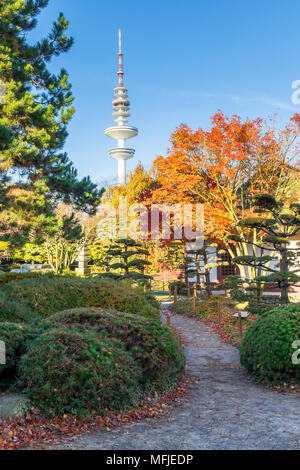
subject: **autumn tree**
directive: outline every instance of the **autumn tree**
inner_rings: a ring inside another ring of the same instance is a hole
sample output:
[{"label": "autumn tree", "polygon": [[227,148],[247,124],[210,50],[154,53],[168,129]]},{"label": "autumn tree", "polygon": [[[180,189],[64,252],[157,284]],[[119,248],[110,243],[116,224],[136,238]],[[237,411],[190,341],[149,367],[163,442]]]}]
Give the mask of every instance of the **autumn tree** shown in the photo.
[{"label": "autumn tree", "polygon": [[[211,238],[228,250],[232,258],[249,255],[249,241],[258,237],[257,228],[246,228],[239,225],[239,220],[252,215],[251,195],[267,190],[271,194],[277,194],[287,183],[291,171],[296,171],[289,159],[298,152],[299,118],[296,114],[283,131],[277,133],[272,129],[264,129],[262,119],[243,121],[237,116],[227,118],[219,111],[212,119],[212,127],[208,132],[200,128],[194,132],[187,125],[181,125],[171,137],[171,148],[166,158],[160,157],[154,162],[152,171],[157,178],[158,186],[153,193],[153,201],[204,203],[206,212],[205,223],[206,238]],[[257,274],[255,267],[239,265],[241,276],[253,278]],[[231,242],[228,237],[232,232],[239,236],[239,242]]]},{"label": "autumn tree", "polygon": [[[286,198],[291,194],[290,179],[299,180],[299,170],[293,162],[293,157],[298,154],[299,116],[295,115],[282,131],[277,131],[271,126],[266,126],[261,119],[243,121],[239,116],[226,117],[219,111],[212,119],[211,129],[207,131],[200,129],[193,131],[186,125],[181,125],[172,135],[170,140],[171,146],[166,157],[159,156],[148,173],[140,166],[132,173],[126,186],[121,188],[113,188],[109,196],[116,204],[119,195],[126,196],[130,202],[142,202],[150,209],[155,204],[180,205],[202,203],[205,209],[204,246],[208,251],[202,254],[202,258],[208,258],[211,244],[216,244],[227,250],[232,258],[253,254],[248,242],[261,236],[255,227],[240,227],[239,220],[253,215],[252,196],[266,190],[277,197]],[[260,274],[260,267],[239,265],[241,276],[250,279]],[[183,237],[182,242],[187,255],[188,240]],[[227,237],[232,234],[239,236],[239,241],[234,241]],[[170,244],[174,243],[171,232]],[[168,244],[167,240],[161,242]]]},{"label": "autumn tree", "polygon": [[127,204],[129,205],[142,202],[146,204],[151,200],[151,196],[153,192],[156,188],[158,184],[157,180],[152,177],[150,173],[146,171],[140,162],[135,169],[128,175],[128,183],[124,186],[113,186],[107,189],[103,197],[103,203],[108,202],[117,207],[119,203],[119,197],[127,197]]}]

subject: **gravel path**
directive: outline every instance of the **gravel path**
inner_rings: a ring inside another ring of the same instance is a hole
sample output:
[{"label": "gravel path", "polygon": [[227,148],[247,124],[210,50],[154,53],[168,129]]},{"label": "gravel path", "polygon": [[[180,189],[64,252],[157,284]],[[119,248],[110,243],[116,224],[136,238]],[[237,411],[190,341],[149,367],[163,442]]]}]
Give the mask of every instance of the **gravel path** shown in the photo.
[{"label": "gravel path", "polygon": [[78,437],[63,448],[76,449],[121,450],[184,450],[213,449],[300,449],[300,395],[283,394],[251,383],[239,365],[238,352],[234,347],[224,344],[211,328],[199,322],[177,315],[172,315],[171,323],[186,341],[189,346],[185,348],[187,363],[187,372],[191,374],[192,382],[189,397],[184,400],[184,407],[174,408],[168,416],[158,419],[148,419],[142,422],[126,425],[112,432],[100,431],[93,435],[85,435]]}]

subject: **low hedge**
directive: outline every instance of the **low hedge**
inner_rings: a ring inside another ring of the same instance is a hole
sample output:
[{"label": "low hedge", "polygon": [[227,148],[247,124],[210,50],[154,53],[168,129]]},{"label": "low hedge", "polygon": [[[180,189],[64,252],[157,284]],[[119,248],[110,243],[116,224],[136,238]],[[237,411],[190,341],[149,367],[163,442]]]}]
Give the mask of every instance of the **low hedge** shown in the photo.
[{"label": "low hedge", "polygon": [[252,377],[259,381],[269,383],[288,383],[300,380],[300,364],[293,364],[292,360],[292,356],[295,351],[293,344],[295,341],[300,340],[300,303],[279,307],[272,310],[268,313],[262,314],[247,331],[240,346],[240,357],[241,363]]},{"label": "low hedge", "polygon": [[157,388],[162,388],[177,378],[184,371],[185,363],[184,352],[181,343],[178,338],[169,328],[162,326],[159,322],[145,319],[136,315],[132,315],[100,309],[92,308],[83,308],[70,310],[55,314],[47,320],[48,324],[59,324],[67,328],[81,325],[90,330],[98,332],[109,338],[113,337],[123,343],[125,348],[139,365],[141,367],[142,373],[140,380],[144,387],[153,385]]},{"label": "low hedge", "polygon": [[19,367],[19,378],[15,388],[32,399],[33,404],[49,416],[60,415],[64,413],[82,416],[94,413],[98,415],[103,415],[109,410],[120,410],[127,406],[133,406],[140,393],[137,385],[141,371],[131,356],[126,352],[122,343],[101,334],[95,335],[94,332],[80,331],[75,328],[56,328],[45,332],[34,340],[29,347],[28,352],[22,356]]},{"label": "low hedge", "polygon": [[147,318],[159,318],[159,303],[152,297],[143,293],[141,289],[131,287],[129,283],[104,279],[71,277],[52,277],[42,276],[42,277],[7,283],[0,290],[0,321],[23,322],[29,322],[48,317],[56,312],[71,308],[92,306],[118,310],[129,313],[142,315]]}]

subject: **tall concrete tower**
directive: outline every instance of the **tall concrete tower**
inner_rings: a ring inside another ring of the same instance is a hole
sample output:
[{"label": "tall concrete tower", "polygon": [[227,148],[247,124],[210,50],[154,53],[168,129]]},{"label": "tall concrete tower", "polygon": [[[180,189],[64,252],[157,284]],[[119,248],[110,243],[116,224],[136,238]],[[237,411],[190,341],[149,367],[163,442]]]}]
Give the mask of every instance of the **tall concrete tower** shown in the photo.
[{"label": "tall concrete tower", "polygon": [[132,126],[127,126],[127,119],[130,115],[129,111],[130,103],[128,99],[127,89],[123,85],[123,59],[121,39],[121,30],[119,30],[119,68],[118,75],[119,79],[118,83],[118,87],[114,89],[113,112],[112,116],[116,117],[115,121],[117,125],[105,129],[105,133],[107,136],[117,140],[118,146],[109,150],[110,157],[118,160],[118,181],[119,185],[124,185],[126,176],[126,160],[133,158],[136,150],[126,147],[125,143],[127,139],[137,136],[138,132],[138,129]]}]

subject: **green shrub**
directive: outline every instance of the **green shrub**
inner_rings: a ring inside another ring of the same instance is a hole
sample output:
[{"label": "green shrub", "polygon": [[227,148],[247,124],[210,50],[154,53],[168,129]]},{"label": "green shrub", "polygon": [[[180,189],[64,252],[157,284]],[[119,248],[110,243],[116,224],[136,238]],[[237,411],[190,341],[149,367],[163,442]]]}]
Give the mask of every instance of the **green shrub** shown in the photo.
[{"label": "green shrub", "polygon": [[9,282],[0,289],[0,321],[27,322],[47,317],[59,311],[72,308],[93,306],[119,310],[124,312],[141,315],[148,318],[159,318],[159,304],[148,294],[144,294],[140,289],[132,287],[127,283],[105,279],[70,277],[43,277],[35,279],[28,279],[16,282]]},{"label": "green shrub", "polygon": [[91,307],[64,311],[42,321],[39,330],[39,334],[27,347],[27,351],[22,357],[19,364],[19,377],[15,389],[28,395],[34,404],[48,415],[58,415],[65,413],[83,416],[92,413],[103,415],[108,410],[120,410],[136,404],[136,400],[148,389],[160,390],[173,383],[184,371],[184,352],[178,337],[167,327],[160,325],[159,321],[119,312]]},{"label": "green shrub", "polygon": [[148,292],[145,292],[144,295],[145,298],[150,305],[157,310],[161,309],[160,308],[160,303],[155,297],[155,296]]},{"label": "green shrub", "polygon": [[244,282],[244,280],[238,275],[228,275],[224,281],[223,286],[226,289],[230,291],[229,293],[232,300],[239,302],[244,302],[248,300],[248,295],[242,290],[242,286]]},{"label": "green shrub", "polygon": [[5,342],[5,352],[6,364],[0,364],[0,390],[4,390],[14,381],[19,360],[26,350],[27,343],[37,334],[34,329],[26,325],[10,323],[0,323],[0,341]]},{"label": "green shrub", "polygon": [[139,365],[142,371],[140,381],[143,386],[149,386],[154,384],[156,388],[162,388],[183,373],[185,364],[184,353],[182,346],[177,336],[168,328],[161,325],[158,321],[145,319],[139,316],[93,308],[82,308],[60,312],[49,318],[46,322],[50,324],[57,323],[67,328],[80,325],[110,338],[114,338],[122,342],[125,348]]},{"label": "green shrub", "polygon": [[241,363],[252,377],[259,381],[271,383],[287,383],[300,380],[300,365],[292,364],[292,356],[295,351],[292,346],[293,342],[300,339],[300,303],[276,308],[267,313],[261,315],[247,331],[240,346],[240,357]]},{"label": "green shrub", "polygon": [[262,297],[263,292],[260,291],[260,287],[254,282],[250,285],[244,289],[242,287],[245,282],[240,276],[236,275],[230,275],[225,279],[224,283],[224,287],[230,290],[230,295],[231,299],[237,302],[241,303],[248,302],[247,311],[255,315],[260,315],[267,312],[276,307],[280,305],[280,304],[276,302],[271,305],[267,301],[266,303]]},{"label": "green shrub", "polygon": [[139,396],[138,384],[140,372],[139,368],[131,356],[125,350],[122,343],[99,334],[69,327],[68,329],[59,328],[50,330],[39,336],[32,342],[26,354],[22,357],[19,367],[19,379],[15,389],[27,394],[35,406],[44,411],[46,415],[59,415],[64,413],[82,416],[93,413],[97,415],[103,415],[108,410],[121,410],[127,405],[132,407]]},{"label": "green shrub", "polygon": [[274,309],[275,305],[270,304],[260,301],[262,302],[256,302],[258,301],[250,300],[246,310],[254,315],[261,315],[273,309]]}]

